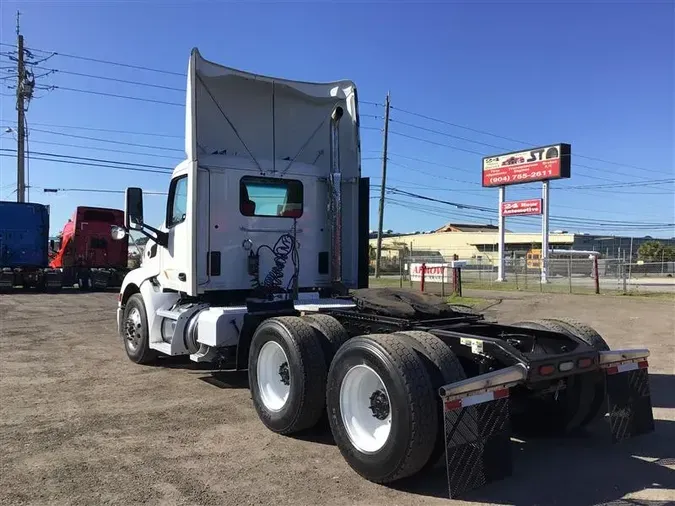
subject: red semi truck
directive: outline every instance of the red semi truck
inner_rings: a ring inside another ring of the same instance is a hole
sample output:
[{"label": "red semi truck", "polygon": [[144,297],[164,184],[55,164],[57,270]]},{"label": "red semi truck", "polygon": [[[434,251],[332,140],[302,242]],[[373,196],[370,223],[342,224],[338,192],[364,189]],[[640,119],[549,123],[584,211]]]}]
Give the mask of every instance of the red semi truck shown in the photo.
[{"label": "red semi truck", "polygon": [[77,207],[75,212],[65,225],[57,244],[52,244],[51,249],[55,252],[50,261],[50,267],[61,270],[63,274],[63,285],[70,286],[76,284],[82,289],[104,289],[108,287],[120,286],[121,281],[128,270],[128,240],[113,241],[110,236],[111,225],[124,226],[124,212],[120,210],[94,207]]}]

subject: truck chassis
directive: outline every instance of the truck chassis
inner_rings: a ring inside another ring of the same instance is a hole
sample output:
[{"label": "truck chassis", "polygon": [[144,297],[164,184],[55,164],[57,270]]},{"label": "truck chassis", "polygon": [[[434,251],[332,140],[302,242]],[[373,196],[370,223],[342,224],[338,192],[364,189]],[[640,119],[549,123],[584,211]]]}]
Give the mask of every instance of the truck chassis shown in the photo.
[{"label": "truck chassis", "polygon": [[[570,319],[534,320],[508,326],[485,321],[484,316],[459,309],[437,313],[439,305],[429,304],[430,298],[397,290],[359,290],[338,301],[247,300],[246,307],[215,308],[199,300],[181,299],[168,310],[157,310],[159,317],[176,319],[174,338],[181,335],[192,360],[211,361],[222,370],[248,370],[253,402],[261,420],[270,430],[287,435],[312,427],[326,411],[332,432],[341,453],[354,470],[373,482],[388,483],[422,472],[445,457],[450,498],[512,474],[510,439],[513,430],[527,432],[529,424],[552,434],[577,430],[608,414],[610,438],[615,442],[654,430],[647,369],[648,349],[612,351],[593,329]],[[155,361],[159,345],[150,346],[147,330],[141,327],[147,316],[134,319],[122,300],[118,312],[118,327],[130,358],[139,364]],[[203,344],[211,340],[197,322],[199,314],[210,309],[243,311],[240,329],[234,318],[229,322],[237,329],[238,341],[214,348]],[[400,316],[401,299],[412,315]]]}]

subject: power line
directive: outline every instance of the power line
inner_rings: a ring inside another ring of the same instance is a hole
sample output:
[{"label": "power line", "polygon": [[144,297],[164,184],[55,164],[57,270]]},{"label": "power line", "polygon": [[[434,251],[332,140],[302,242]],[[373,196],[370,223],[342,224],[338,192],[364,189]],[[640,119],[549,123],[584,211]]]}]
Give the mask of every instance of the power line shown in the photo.
[{"label": "power line", "polygon": [[118,145],[122,145],[167,151],[184,153],[183,149],[165,147],[141,144],[128,142],[84,136],[73,134],[33,128],[32,131],[73,138],[109,143]]},{"label": "power line", "polygon": [[[477,151],[459,147],[444,143],[442,143],[419,137],[413,136],[399,132],[394,131],[390,131],[390,133],[396,135],[423,142],[438,146],[479,155],[481,156],[485,156],[485,153],[479,152]],[[577,176],[586,178],[599,180],[604,181],[615,181],[615,179],[611,179],[595,176],[584,174],[580,174]],[[576,164],[578,166],[582,165]]]},{"label": "power line", "polygon": [[[99,189],[97,188],[56,188],[34,187],[35,188],[46,190],[55,190],[58,192],[77,192],[100,193],[107,193],[124,194],[126,190]],[[144,189],[143,194],[146,195],[166,195],[169,193],[165,192],[145,191]]]},{"label": "power line", "polygon": [[133,135],[139,135],[148,136],[169,138],[184,139],[184,136],[180,135],[176,135],[155,133],[134,131],[110,129],[89,127],[72,125],[63,125],[47,123],[41,123],[31,122],[32,125],[37,126],[68,129],[114,133]]},{"label": "power line", "polygon": [[53,89],[90,94],[109,97],[126,99],[158,104],[183,107],[186,105],[182,103],[165,101],[133,96],[117,94],[74,88],[59,86],[49,86],[50,90]]},{"label": "power line", "polygon": [[180,92],[184,93],[185,89],[174,87],[136,81],[115,78],[71,71],[56,69],[44,69],[51,72],[70,75],[90,78],[109,81],[122,83],[148,87]]},{"label": "power line", "polygon": [[[452,206],[461,209],[465,209],[476,210],[493,214],[498,212],[495,209],[474,205],[448,201],[411,192],[390,188],[393,193],[428,201],[440,203]],[[610,220],[592,220],[581,218],[566,216],[557,216],[550,219],[560,222],[564,221],[573,223],[578,221],[581,225],[593,222],[603,224],[611,224],[641,227],[658,226],[671,226],[675,227],[675,223],[670,223],[666,224],[662,223],[634,222]]]},{"label": "power line", "polygon": [[[96,162],[112,164],[117,164],[129,166],[148,168],[152,168],[163,169],[168,171],[172,171],[172,168],[168,167],[146,164],[140,164],[131,162],[85,157],[47,152],[31,151],[32,155],[50,156],[60,158],[67,158],[75,160],[81,160],[91,162]],[[16,150],[0,148],[0,151],[11,152],[16,152]]]},{"label": "power line", "polygon": [[415,168],[409,167],[409,166],[392,161],[389,159],[389,163],[396,166],[433,177],[466,184],[471,184],[478,185],[479,183],[474,182],[455,179],[447,176],[438,175]]},{"label": "power line", "polygon": [[430,140],[419,137],[413,136],[399,132],[394,131],[390,131],[390,133],[396,135],[423,142],[452,149],[466,152],[483,156],[485,155],[481,152],[476,151],[451,145]]},{"label": "power line", "polygon": [[130,155],[135,155],[176,160],[182,159],[182,157],[170,155],[170,156],[152,153],[146,153],[124,149],[118,149],[88,146],[65,143],[54,142],[39,140],[31,140],[31,144],[39,144],[63,147],[75,148],[93,151],[101,151],[119,153]]},{"label": "power line", "polygon": [[[414,211],[447,219],[457,215],[461,219],[472,219],[484,224],[487,220],[491,224],[495,219],[474,214],[448,210],[437,206],[430,205],[418,204],[408,200],[399,200],[391,197],[388,199],[394,206],[404,208],[409,211]],[[578,224],[560,224],[559,225],[568,228],[580,230],[602,230],[625,231],[629,232],[644,229],[644,226],[632,226],[593,224],[589,224],[581,226]],[[538,229],[540,225],[537,223],[521,223],[519,226]],[[672,227],[668,225],[651,227],[650,230],[667,230]],[[410,233],[400,235],[415,235]]]},{"label": "power line", "polygon": [[[606,188],[641,186],[647,186],[657,184],[661,184],[661,180],[646,180],[648,181],[631,182],[627,183],[617,182],[605,185],[587,185],[565,186],[556,186],[550,189],[557,191],[565,191],[581,189]],[[415,157],[408,156],[397,153],[389,153],[392,156],[449,169],[472,173],[476,173],[476,171],[440,163]],[[434,177],[442,179],[452,179],[445,176],[428,172],[421,171],[416,168],[390,161],[389,162],[407,169],[418,172]],[[535,191],[535,188],[517,187],[510,187],[508,191]],[[475,185],[482,186],[479,182],[471,181],[453,180],[455,181]],[[485,188],[470,190],[465,189],[452,191],[477,192],[482,192]],[[625,192],[627,194],[640,195],[644,193]],[[663,192],[663,194],[670,194],[670,192]],[[607,190],[596,190],[599,191],[609,191]]]},{"label": "power line", "polygon": [[675,178],[671,178],[667,179],[655,180],[650,180],[635,182],[621,182],[610,184],[587,185],[573,186],[569,186],[565,189],[576,189],[609,188],[634,187],[639,187],[656,185],[667,184],[671,184],[675,183]]},{"label": "power line", "polygon": [[[470,173],[475,175],[480,173],[480,171],[471,169],[463,168],[437,162],[427,160],[415,157],[411,157],[406,155],[402,155],[397,153],[390,153],[391,156],[395,156],[397,157],[428,164],[459,171]],[[471,184],[481,184],[476,182],[471,182]]]},{"label": "power line", "polygon": [[[31,160],[37,160],[54,162],[59,163],[65,163],[76,166],[86,166],[107,168],[132,171],[167,174],[171,174],[173,168],[157,166],[146,164],[137,164],[122,161],[105,159],[97,159],[85,157],[79,157],[58,153],[40,153],[41,156],[34,157],[35,152],[31,151]],[[212,163],[203,163],[199,165],[209,169],[225,169],[250,173],[250,168],[236,167],[228,165],[220,165]],[[16,153],[16,149],[10,149],[0,148],[0,156],[7,157],[13,157],[10,153]],[[322,175],[309,175],[305,173],[286,172],[290,175],[323,179]],[[103,162],[101,163],[89,163],[89,160]],[[158,167],[165,170],[151,170],[156,167]],[[77,160],[87,160],[86,162]],[[46,155],[51,158],[45,158]],[[129,168],[125,165],[131,165]]]},{"label": "power line", "polygon": [[[183,77],[185,73],[166,70],[96,58],[31,48],[30,51],[41,52],[49,55],[45,59],[55,56],[105,64],[127,68]],[[451,122],[392,105],[391,109],[400,111],[400,112],[443,124],[508,141],[531,146],[532,143]],[[63,90],[144,101],[184,107],[184,104],[134,97],[70,88],[58,87]],[[147,86],[157,87],[177,91],[184,91],[178,88],[106,77],[60,70],[56,69],[48,69],[70,74]],[[583,158],[608,164],[627,167],[640,170],[663,174],[663,172],[634,165],[575,153],[575,157]],[[443,132],[436,131],[419,126],[404,122],[397,122],[432,132],[500,149],[506,149],[486,143],[464,138]],[[364,100],[359,100],[359,103],[375,106],[384,107],[381,103]],[[483,155],[484,154],[455,147],[452,148]],[[14,44],[0,43],[3,46],[14,47]],[[594,167],[582,166],[594,170],[603,170]],[[378,116],[363,115],[367,117],[372,116],[378,118]]]},{"label": "power line", "polygon": [[[479,141],[437,130],[428,128],[411,123],[391,119],[390,121],[413,128],[450,138],[456,139],[501,150],[508,153],[511,149],[505,147]],[[643,179],[643,177],[614,170],[603,169],[580,164],[576,162],[572,164],[576,167],[580,167],[595,171],[615,174],[638,179]],[[483,153],[478,153],[486,157],[489,154]],[[653,171],[662,174],[664,172],[657,171]],[[599,158],[594,160],[602,161]],[[455,149],[462,149],[460,148],[452,147]],[[573,154],[575,157],[580,155]]]},{"label": "power line", "polygon": [[[80,60],[111,65],[133,69],[153,72],[184,77],[186,73],[180,73],[178,72],[152,68],[145,66],[136,65],[113,61],[76,55],[65,53],[34,48],[30,48],[30,51],[44,53],[65,58]],[[14,47],[14,44],[0,43],[0,46],[7,46]]]},{"label": "power line", "polygon": [[[532,143],[524,141],[482,130],[451,122],[409,110],[397,107],[392,105],[392,109],[397,110],[403,113],[450,126],[501,139],[516,143],[532,146],[534,144]],[[663,172],[653,169],[646,168],[620,162],[617,162],[595,157],[575,153],[573,156],[618,166],[623,166],[639,170],[663,174]]]},{"label": "power line", "polygon": [[[48,162],[60,163],[78,166],[82,166],[106,168],[121,170],[141,172],[162,174],[166,176],[167,175],[167,171],[154,170],[130,167],[125,167],[117,165],[103,164],[97,164],[70,160],[49,158],[31,155],[31,160],[50,161]],[[0,156],[15,158],[15,155],[7,153],[0,153]],[[12,151],[16,152],[16,150],[6,150],[2,149],[1,151]]]}]

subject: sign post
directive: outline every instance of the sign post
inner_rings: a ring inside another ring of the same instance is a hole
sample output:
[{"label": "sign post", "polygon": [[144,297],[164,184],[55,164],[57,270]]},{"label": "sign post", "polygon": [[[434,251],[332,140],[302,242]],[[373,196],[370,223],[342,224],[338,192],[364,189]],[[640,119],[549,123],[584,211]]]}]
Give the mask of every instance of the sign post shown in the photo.
[{"label": "sign post", "polygon": [[548,283],[548,273],[549,251],[549,189],[550,181],[543,181],[542,186],[542,199],[543,203],[542,222],[542,237],[541,260],[541,283]]},{"label": "sign post", "polygon": [[[571,145],[562,143],[516,152],[512,152],[483,158],[482,173],[482,187],[499,187],[499,224],[498,265],[497,282],[505,281],[505,217],[519,215],[542,215],[541,282],[548,283],[549,231],[549,192],[550,180],[569,178],[571,170]],[[506,186],[533,182],[542,181],[542,199],[533,199],[510,202],[506,202],[505,197]]]},{"label": "sign post", "polygon": [[504,210],[506,186],[499,186],[499,208],[498,231],[499,238],[498,241],[498,265],[497,282],[501,282],[506,281],[504,269],[505,265],[505,219]]}]

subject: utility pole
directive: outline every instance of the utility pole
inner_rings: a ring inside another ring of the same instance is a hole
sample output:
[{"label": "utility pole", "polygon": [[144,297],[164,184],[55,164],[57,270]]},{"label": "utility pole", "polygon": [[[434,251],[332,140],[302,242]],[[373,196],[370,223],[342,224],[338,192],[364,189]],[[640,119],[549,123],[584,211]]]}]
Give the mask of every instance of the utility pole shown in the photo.
[{"label": "utility pole", "polygon": [[377,243],[375,273],[376,278],[380,278],[380,270],[381,256],[383,220],[385,200],[386,176],[387,162],[388,150],[387,152],[388,142],[388,132],[390,105],[390,93],[388,92],[386,96],[385,105],[384,128],[383,153],[382,166],[382,179],[379,206],[378,232]]},{"label": "utility pole", "polygon": [[25,147],[25,106],[24,102],[25,96],[25,90],[24,85],[26,81],[25,77],[24,46],[23,36],[20,34],[19,19],[20,14],[17,10],[17,22],[16,31],[18,39],[18,55],[17,59],[18,65],[17,100],[16,106],[17,110],[17,127],[18,131],[17,142],[17,202],[25,202],[25,157],[24,153]]}]

